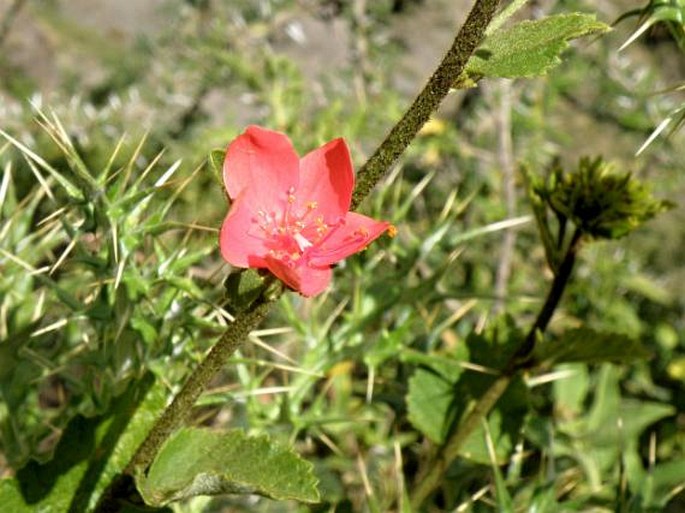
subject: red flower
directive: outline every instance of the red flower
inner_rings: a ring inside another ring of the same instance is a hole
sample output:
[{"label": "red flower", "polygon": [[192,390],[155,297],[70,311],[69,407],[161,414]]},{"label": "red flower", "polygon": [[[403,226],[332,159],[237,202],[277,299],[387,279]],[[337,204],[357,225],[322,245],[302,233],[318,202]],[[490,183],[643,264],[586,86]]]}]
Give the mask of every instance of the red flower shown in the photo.
[{"label": "red flower", "polygon": [[354,174],[348,148],[343,139],[336,139],[309,153],[300,159],[286,135],[256,126],[251,126],[228,145],[223,168],[224,182],[232,204],[220,232],[220,247],[223,258],[234,266],[241,267],[267,268],[290,287],[307,296],[318,294],[326,288],[332,277],[331,265],[363,249],[386,230],[395,231],[388,222],[380,222],[349,210],[354,183]]}]

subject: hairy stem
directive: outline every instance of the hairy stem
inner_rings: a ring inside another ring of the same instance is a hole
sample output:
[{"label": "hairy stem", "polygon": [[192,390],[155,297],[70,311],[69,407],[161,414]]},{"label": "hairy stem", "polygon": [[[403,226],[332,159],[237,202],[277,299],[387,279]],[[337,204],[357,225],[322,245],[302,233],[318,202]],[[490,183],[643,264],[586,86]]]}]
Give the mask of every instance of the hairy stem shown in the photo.
[{"label": "hairy stem", "polygon": [[521,371],[531,366],[531,358],[538,335],[546,329],[570,279],[582,238],[580,232],[576,231],[569,245],[564,258],[555,276],[545,301],[536,319],[520,347],[505,366],[501,373],[479,399],[473,409],[464,417],[459,426],[450,436],[447,441],[424,466],[427,470],[425,475],[420,475],[411,498],[412,511],[419,511],[425,500],[440,486],[444,474],[448,467],[458,456],[464,442],[481,423],[498,401],[516,375]]},{"label": "hairy stem", "polygon": [[237,316],[203,360],[190,376],[184,385],[150,430],[146,438],[129,462],[122,474],[115,478],[102,496],[96,508],[95,513],[111,513],[121,511],[119,500],[135,495],[136,491],[132,479],[138,469],[146,472],[162,445],[173,432],[177,428],[186,420],[198,398],[229,358],[243,343],[251,331],[258,327],[268,313],[271,302],[259,299],[252,307]]},{"label": "hairy stem", "polygon": [[[443,60],[408,110],[358,173],[357,184],[353,193],[351,209],[355,209],[387,172],[395,161],[411,142],[426,121],[448,93],[452,85],[462,73],[469,58],[480,42],[498,4],[499,0],[476,0],[475,4]],[[117,511],[111,508],[117,497],[121,497],[126,488],[126,483],[137,469],[147,470],[163,443],[188,416],[195,402],[211,380],[222,367],[229,356],[239,348],[250,332],[260,324],[268,312],[270,302],[260,298],[255,306],[237,317],[205,359],[191,375],[181,390],[158,420],[125,469],[118,484],[114,483],[104,495],[97,512]]]},{"label": "hairy stem", "polygon": [[[487,26],[494,14],[498,0],[477,0],[447,54],[415,101],[379,147],[361,169],[353,195],[353,209],[361,202],[409,144],[421,127],[447,94],[451,85],[462,72],[468,59],[479,43]],[[127,474],[137,467],[147,468],[163,442],[186,417],[196,400],[216,373],[247,336],[264,318],[268,309],[268,303],[262,301],[258,307],[236,318],[216,345],[196,370],[152,429],[148,437],[138,450],[126,469]]]},{"label": "hairy stem", "polygon": [[447,53],[422,90],[402,118],[390,131],[385,139],[369,159],[360,169],[357,176],[357,182],[352,199],[352,208],[356,208],[372,189],[385,175],[397,159],[409,145],[421,128],[440,104],[462,73],[470,57],[480,43],[487,27],[494,15],[499,0],[477,0]]},{"label": "hairy stem", "polygon": [[227,360],[242,344],[249,334],[253,330],[263,321],[267,314],[270,306],[269,302],[261,301],[245,312],[236,316],[234,321],[226,330],[219,340],[192,374],[156,423],[127,466],[125,473],[131,473],[136,468],[148,468],[162,444],[168,437],[188,416],[194,404],[209,383],[225,364]]}]

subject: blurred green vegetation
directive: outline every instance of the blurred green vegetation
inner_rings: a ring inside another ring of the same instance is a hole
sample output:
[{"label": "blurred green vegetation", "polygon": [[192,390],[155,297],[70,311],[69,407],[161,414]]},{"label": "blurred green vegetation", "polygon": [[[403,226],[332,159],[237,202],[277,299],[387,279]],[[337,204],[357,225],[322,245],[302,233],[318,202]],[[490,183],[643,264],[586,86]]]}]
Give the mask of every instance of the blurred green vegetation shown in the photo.
[{"label": "blurred green vegetation", "polygon": [[[171,395],[221,332],[229,315],[222,306],[223,282],[228,270],[217,252],[215,232],[228,208],[220,181],[205,160],[251,122],[287,132],[301,154],[334,137],[345,137],[359,166],[400,115],[450,41],[461,10],[448,0],[367,2],[343,1],[159,1],[140,22],[138,32],[123,32],[117,20],[65,9],[66,1],[27,1],[0,42],[0,127],[37,157],[0,138],[0,471],[8,476],[31,459],[48,460],[70,419],[105,414],[128,386],[151,370]],[[638,158],[633,155],[663,119],[681,104],[682,96],[652,94],[682,80],[685,63],[677,32],[659,22],[623,51],[617,51],[637,27],[629,16],[609,36],[577,43],[550,76],[525,81],[481,83],[478,88],[453,93],[362,210],[393,222],[400,232],[339,265],[332,290],[312,300],[289,294],[198,404],[194,422],[200,425],[242,427],[292,445],[315,465],[324,503],[315,507],[235,496],[195,500],[173,507],[180,511],[400,511],[428,447],[406,396],[420,379],[446,386],[460,372],[483,372],[453,362],[497,368],[498,348],[469,360],[478,333],[496,329],[505,311],[521,330],[531,323],[551,276],[534,224],[518,217],[531,214],[517,170],[519,161],[541,174],[557,158],[571,169],[581,156],[602,156],[651,184],[657,195],[679,204],[685,193],[683,132],[656,139]],[[494,467],[486,451],[474,451],[451,467],[434,511],[681,511],[685,506],[685,226],[683,208],[675,208],[623,240],[594,243],[583,251],[574,279],[551,326],[552,334],[579,326],[620,333],[643,342],[652,356],[633,364],[561,364],[523,380],[511,394],[520,415],[499,439]],[[595,9],[609,23],[628,10],[624,2],[532,1],[545,12]],[[512,252],[503,249],[507,224],[516,233]],[[505,201],[507,182],[515,187],[514,203]],[[497,281],[505,266],[510,274],[503,287]]]}]

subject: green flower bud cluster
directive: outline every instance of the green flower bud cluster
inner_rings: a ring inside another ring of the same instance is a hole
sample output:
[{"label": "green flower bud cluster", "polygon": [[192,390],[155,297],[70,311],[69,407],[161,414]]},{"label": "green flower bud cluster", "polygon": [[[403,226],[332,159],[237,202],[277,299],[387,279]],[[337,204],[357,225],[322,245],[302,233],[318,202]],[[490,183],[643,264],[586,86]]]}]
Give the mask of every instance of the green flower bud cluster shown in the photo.
[{"label": "green flower bud cluster", "polygon": [[536,191],[552,209],[563,224],[568,219],[585,235],[593,238],[616,239],[624,236],[661,212],[674,207],[672,203],[654,197],[648,185],[635,178],[631,173],[618,171],[609,163],[600,158],[591,159],[586,157],[581,159],[577,171],[565,172],[558,163],[553,166],[543,189]]}]

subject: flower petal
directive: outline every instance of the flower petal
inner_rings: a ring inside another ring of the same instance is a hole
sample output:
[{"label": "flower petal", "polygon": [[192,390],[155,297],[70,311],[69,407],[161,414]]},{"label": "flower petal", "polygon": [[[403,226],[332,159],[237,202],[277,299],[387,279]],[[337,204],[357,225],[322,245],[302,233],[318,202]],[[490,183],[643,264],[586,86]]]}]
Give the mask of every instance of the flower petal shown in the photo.
[{"label": "flower petal", "polygon": [[231,264],[238,267],[266,267],[264,256],[268,254],[267,240],[260,236],[258,227],[255,222],[255,213],[251,206],[249,196],[242,194],[232,204],[227,216],[222,225],[219,236],[219,242],[221,253],[224,259]]},{"label": "flower petal", "polygon": [[352,212],[348,212],[342,225],[338,228],[327,238],[308,252],[307,256],[309,264],[318,267],[331,265],[353,254],[362,250],[391,226],[390,222],[378,221],[363,215]]},{"label": "flower petal", "polygon": [[257,200],[259,208],[271,207],[286,203],[289,188],[296,188],[299,180],[299,159],[288,137],[284,134],[253,125],[248,127],[244,133],[240,135],[229,144],[223,166],[223,178],[229,196],[235,200],[245,189]]},{"label": "flower petal", "polygon": [[297,265],[292,267],[278,259],[268,256],[266,259],[266,263],[269,270],[287,285],[305,296],[314,296],[324,291],[331,281],[332,275],[332,270],[328,267],[318,268],[310,267],[305,264]]},{"label": "flower petal", "polygon": [[354,172],[348,147],[343,139],[338,138],[310,152],[299,161],[300,179],[296,194],[299,209],[305,207],[312,202],[317,203],[317,215],[323,215],[327,222],[335,222],[349,210],[354,183]]}]

